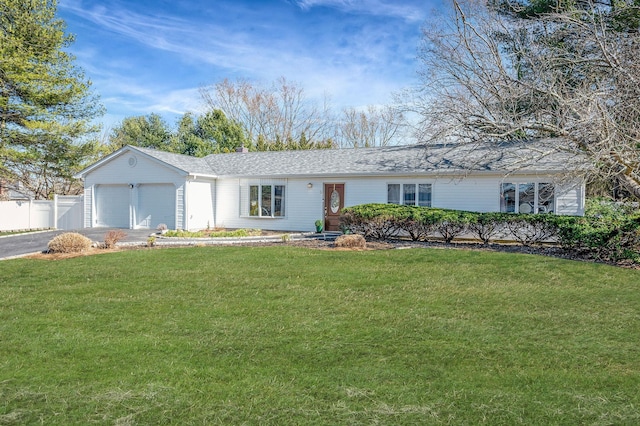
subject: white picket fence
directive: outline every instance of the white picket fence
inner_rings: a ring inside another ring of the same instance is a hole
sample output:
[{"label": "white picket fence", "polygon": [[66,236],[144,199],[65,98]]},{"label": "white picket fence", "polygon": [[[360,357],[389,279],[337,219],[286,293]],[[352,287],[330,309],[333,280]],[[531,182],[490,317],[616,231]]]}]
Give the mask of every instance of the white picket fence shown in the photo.
[{"label": "white picket fence", "polygon": [[56,195],[53,200],[0,201],[0,231],[7,231],[37,229],[47,229],[52,228],[64,230],[78,229],[83,227],[83,196],[59,196]]}]

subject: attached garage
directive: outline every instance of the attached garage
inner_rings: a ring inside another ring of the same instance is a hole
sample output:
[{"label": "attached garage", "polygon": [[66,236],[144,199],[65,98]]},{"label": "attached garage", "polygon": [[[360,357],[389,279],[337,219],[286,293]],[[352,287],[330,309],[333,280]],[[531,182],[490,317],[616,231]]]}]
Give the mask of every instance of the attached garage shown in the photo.
[{"label": "attached garage", "polygon": [[174,184],[140,184],[137,189],[137,204],[136,227],[146,229],[155,229],[160,224],[165,224],[170,229],[175,229],[176,205],[176,188]]},{"label": "attached garage", "polygon": [[96,185],[95,190],[95,201],[96,225],[100,227],[130,228],[130,190],[129,185],[122,185],[114,184],[112,185]]}]

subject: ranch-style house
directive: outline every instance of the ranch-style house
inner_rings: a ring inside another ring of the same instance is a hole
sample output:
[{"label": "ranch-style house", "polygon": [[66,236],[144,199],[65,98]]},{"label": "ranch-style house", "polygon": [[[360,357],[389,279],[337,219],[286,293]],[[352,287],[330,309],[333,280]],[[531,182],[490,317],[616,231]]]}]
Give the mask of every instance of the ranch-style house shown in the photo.
[{"label": "ranch-style house", "polygon": [[567,153],[544,149],[544,144],[504,144],[497,149],[495,144],[477,145],[404,145],[373,148],[256,152],[239,149],[237,153],[215,154],[200,158],[126,145],[83,170],[76,177],[84,180],[84,227],[155,228],[164,223],[169,229],[199,230],[209,227],[246,228],[291,231],[313,231],[315,220],[322,219],[326,230],[339,230],[339,215],[344,207],[367,203],[393,203],[483,212],[494,211],[521,213],[550,213],[568,215],[583,215],[585,199],[585,181],[571,172],[582,168],[581,159]]}]

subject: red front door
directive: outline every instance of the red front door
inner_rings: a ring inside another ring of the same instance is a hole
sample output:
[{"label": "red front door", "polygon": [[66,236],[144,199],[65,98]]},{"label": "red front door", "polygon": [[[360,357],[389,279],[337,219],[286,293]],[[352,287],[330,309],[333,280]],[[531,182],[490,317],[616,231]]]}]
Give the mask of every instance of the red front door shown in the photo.
[{"label": "red front door", "polygon": [[339,223],[340,225],[340,215],[344,205],[344,184],[342,183],[336,184],[332,183],[330,184],[324,184],[324,212],[325,210],[324,227],[325,231],[336,231],[340,230]]}]

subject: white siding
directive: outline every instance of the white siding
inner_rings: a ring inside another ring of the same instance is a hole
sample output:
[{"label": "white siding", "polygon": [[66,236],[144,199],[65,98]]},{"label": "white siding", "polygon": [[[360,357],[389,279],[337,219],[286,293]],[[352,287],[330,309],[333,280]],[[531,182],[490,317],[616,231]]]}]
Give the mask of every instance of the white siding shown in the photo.
[{"label": "white siding", "polygon": [[[137,153],[123,152],[123,154],[115,158],[94,170],[85,177],[85,187],[97,184],[130,184],[153,183],[173,183],[180,184],[184,181],[185,177],[173,169],[167,166],[163,166],[162,163],[149,159]],[[130,166],[128,160],[134,158],[134,165]]]},{"label": "white siding", "polygon": [[214,207],[215,201],[215,188],[216,186],[214,181],[190,181],[187,185],[187,200],[188,206],[187,210],[188,214],[186,227],[190,230],[198,230],[215,226]]},{"label": "white siding", "polygon": [[[323,184],[328,183],[345,183],[345,207],[367,203],[387,203],[387,183],[432,183],[432,207],[484,212],[500,210],[500,183],[505,182],[551,182],[552,178],[541,176],[513,176],[506,178],[498,175],[462,178],[437,178],[426,176],[386,177],[338,179],[287,179],[286,199],[286,218],[263,218],[249,217],[241,214],[240,192],[247,197],[245,190],[246,181],[238,179],[220,179],[217,184],[216,226],[235,228],[256,228],[293,231],[313,231],[315,220],[323,218]],[[556,188],[556,197],[559,214],[583,214],[584,198],[584,190],[580,184]],[[312,187],[308,188],[310,182]]]},{"label": "white siding", "polygon": [[494,177],[466,178],[441,178],[437,179],[427,176],[407,176],[403,177],[393,177],[350,179],[345,181],[345,206],[349,206],[367,203],[387,203],[387,185],[391,183],[423,183],[432,185],[432,207],[464,210],[483,211],[495,211],[499,209],[499,186],[498,179]]},{"label": "white siding", "polygon": [[495,177],[469,177],[465,178],[441,178],[434,182],[432,190],[432,207],[460,210],[483,212],[494,211],[499,211],[500,206],[499,202],[500,186],[499,179]]},{"label": "white siding", "polygon": [[94,186],[85,186],[84,193],[84,227],[93,227],[94,204],[93,194]]},{"label": "white siding", "polygon": [[585,184],[570,183],[566,183],[556,187],[556,193],[555,197],[556,201],[556,213],[563,215],[584,215],[585,201]]},{"label": "white siding", "polygon": [[[216,226],[231,228],[254,228],[289,231],[313,231],[315,228],[314,221],[322,218],[323,210],[322,200],[323,194],[322,181],[316,181],[305,179],[286,179],[285,210],[285,217],[279,218],[270,218],[250,217],[240,214],[241,207],[240,198],[241,188],[245,188],[239,179],[219,179],[216,185],[217,197],[216,214]],[[312,188],[307,187],[308,182],[314,182]],[[282,180],[272,181],[280,185]],[[244,197],[248,197],[248,193],[243,192]],[[266,183],[268,179],[260,181]]]},{"label": "white siding", "polygon": [[186,203],[185,198],[185,188],[186,182],[176,188],[176,212],[175,229],[185,229],[185,222],[184,218],[185,218]]}]

